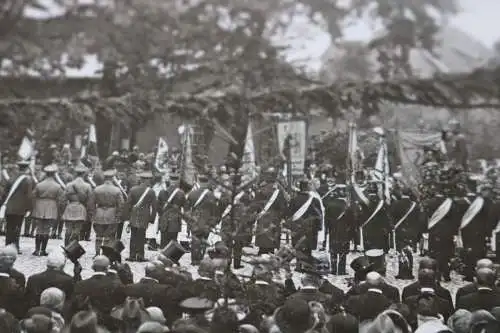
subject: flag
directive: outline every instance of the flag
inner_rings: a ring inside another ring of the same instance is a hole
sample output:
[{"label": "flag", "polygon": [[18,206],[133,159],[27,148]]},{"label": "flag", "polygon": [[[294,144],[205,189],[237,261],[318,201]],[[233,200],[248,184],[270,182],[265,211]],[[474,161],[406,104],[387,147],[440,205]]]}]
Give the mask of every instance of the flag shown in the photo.
[{"label": "flag", "polygon": [[81,148],[80,158],[84,164],[88,167],[95,167],[99,160],[97,148],[97,139],[96,128],[94,124],[90,124],[88,129],[84,138],[84,141]]},{"label": "flag", "polygon": [[[192,149],[192,127],[188,125],[182,125],[182,142],[183,146],[182,148],[181,173],[180,178],[182,182],[189,186],[194,186],[196,182],[195,176],[196,170],[193,162]],[[179,128],[179,132],[181,133],[181,128]]]},{"label": "flag", "polygon": [[378,187],[379,187],[379,196],[385,200],[389,205],[391,196],[390,195],[390,181],[389,177],[390,173],[390,169],[388,157],[388,151],[386,139],[383,135],[380,135],[380,145],[374,170],[374,174],[375,180],[381,182]]},{"label": "flag", "polygon": [[348,154],[348,171],[351,173],[346,176],[350,179],[351,183],[355,183],[355,176],[356,172],[362,167],[363,154],[358,144],[357,131],[356,125],[351,123],[349,126],[349,131]]},{"label": "flag", "polygon": [[257,170],[255,154],[255,149],[253,140],[253,136],[251,124],[250,122],[248,125],[245,142],[244,150],[242,160],[241,172],[242,174],[242,183],[247,183],[255,179],[257,175]]},{"label": "flag", "polygon": [[156,170],[162,173],[164,173],[168,172],[168,156],[169,148],[167,143],[165,139],[161,138],[158,139],[158,144],[155,159],[155,163],[154,163]]},{"label": "flag", "polygon": [[29,160],[33,157],[35,150],[35,146],[34,133],[31,129],[27,129],[25,135],[22,140],[21,144],[18,151],[18,155],[23,161]]}]

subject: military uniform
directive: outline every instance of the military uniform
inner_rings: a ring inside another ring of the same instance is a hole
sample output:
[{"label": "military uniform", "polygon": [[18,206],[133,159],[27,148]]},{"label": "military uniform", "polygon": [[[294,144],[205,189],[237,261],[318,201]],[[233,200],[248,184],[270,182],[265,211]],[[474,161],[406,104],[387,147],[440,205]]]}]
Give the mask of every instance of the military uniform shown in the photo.
[{"label": "military uniform", "polygon": [[[163,248],[172,240],[177,240],[178,234],[181,230],[182,226],[182,217],[183,211],[186,201],[186,193],[181,189],[177,183],[174,183],[165,190],[161,190],[158,196],[158,211],[159,219],[158,228],[161,233],[161,248]],[[178,176],[171,176],[172,183],[178,181]]]},{"label": "military uniform", "polygon": [[[130,230],[131,228],[130,249],[130,256],[129,260],[134,261],[144,261],[144,255],[145,235],[148,225],[154,223],[157,212],[157,201],[155,192],[149,184],[143,182],[143,184],[135,186],[131,189],[126,203],[124,208],[125,220],[129,220]],[[152,180],[152,174],[150,173],[142,173],[141,176],[146,182]]]},{"label": "military uniform", "polygon": [[188,194],[186,207],[189,212],[187,219],[190,226],[192,236],[191,255],[192,265],[198,265],[204,256],[209,235],[212,229],[219,223],[220,213],[218,206],[218,201],[213,192],[206,184],[197,189],[192,191]]},{"label": "military uniform", "polygon": [[55,180],[54,175],[58,167],[50,165],[43,170],[48,174],[46,178],[36,185],[33,191],[33,201],[34,199],[33,210],[31,215],[36,224],[35,250],[34,255],[47,255],[46,249],[50,233],[51,227],[54,227],[62,215],[64,203],[64,190],[59,183]]},{"label": "military uniform", "polygon": [[325,205],[325,226],[328,230],[329,238],[329,245],[331,260],[332,274],[337,275],[346,275],[346,259],[349,252],[350,237],[352,230],[355,226],[353,206],[348,206],[346,198],[330,196],[324,199]]},{"label": "military uniform", "polygon": [[65,198],[66,202],[64,211],[62,215],[62,219],[66,226],[66,231],[64,240],[64,244],[67,245],[74,240],[79,241],[82,230],[83,227],[92,220],[93,209],[95,208],[94,195],[91,185],[85,182],[81,175],[75,178],[76,179],[68,183],[65,190]]},{"label": "military uniform", "polygon": [[34,181],[32,177],[28,175],[28,170],[23,169],[28,167],[29,163],[27,162],[21,162],[17,164],[24,170],[21,170],[21,174],[10,182],[5,190],[2,200],[2,206],[5,207],[6,231],[6,235],[5,239],[6,245],[14,243],[19,251],[19,240],[22,223],[27,212],[32,210],[32,194],[34,185]]},{"label": "military uniform", "polygon": [[362,228],[364,244],[362,244],[365,250],[376,249],[383,249],[386,253],[389,248],[389,236],[392,229],[392,222],[389,217],[389,208],[386,203],[379,198],[377,194],[372,193],[368,195],[369,203],[367,207],[365,207],[363,216],[361,220]]},{"label": "military uniform", "polygon": [[[73,177],[71,173],[67,170],[61,170],[61,172],[56,173],[56,180],[64,190],[66,188],[66,184],[70,183],[73,179]],[[64,225],[65,224],[63,219],[62,218],[58,220],[57,220],[55,225],[53,226],[51,236],[52,239],[62,239],[62,233]]]},{"label": "military uniform", "polygon": [[[90,217],[82,224],[80,236],[80,240],[83,240],[90,241],[90,236],[92,224],[92,217]],[[94,176],[91,174],[87,174],[83,179],[85,183],[91,185],[92,195],[93,200],[94,198],[93,194],[96,186],[97,188],[97,184],[94,180]],[[91,209],[95,208],[95,204],[92,204]],[[95,211],[91,212],[95,214]]]},{"label": "military uniform", "polygon": [[122,208],[124,203],[123,195],[118,187],[113,184],[112,179],[114,172],[112,171],[106,171],[105,174],[106,179],[103,184],[98,186],[94,189],[95,207],[95,213],[93,222],[94,230],[96,234],[96,241],[95,246],[96,254],[98,254],[102,245],[107,241],[116,239],[117,229],[121,219]]}]

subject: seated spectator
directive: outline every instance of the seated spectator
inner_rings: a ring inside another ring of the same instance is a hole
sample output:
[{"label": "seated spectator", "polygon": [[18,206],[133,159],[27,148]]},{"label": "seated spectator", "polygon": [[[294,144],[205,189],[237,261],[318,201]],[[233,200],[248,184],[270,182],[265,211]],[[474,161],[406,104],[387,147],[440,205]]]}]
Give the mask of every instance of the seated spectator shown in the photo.
[{"label": "seated spectator", "polygon": [[457,300],[457,308],[465,309],[470,311],[474,311],[482,309],[490,311],[495,307],[500,305],[500,293],[495,286],[496,274],[492,269],[486,268],[481,268],[476,273],[477,291],[461,297]]}]

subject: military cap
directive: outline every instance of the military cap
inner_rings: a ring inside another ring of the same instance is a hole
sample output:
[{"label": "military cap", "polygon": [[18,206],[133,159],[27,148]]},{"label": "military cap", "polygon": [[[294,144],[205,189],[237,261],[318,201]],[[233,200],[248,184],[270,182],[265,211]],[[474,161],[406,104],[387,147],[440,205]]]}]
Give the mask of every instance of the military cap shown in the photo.
[{"label": "military cap", "polygon": [[49,173],[54,173],[58,171],[58,169],[57,165],[53,164],[52,164],[45,166],[43,170],[44,172]]},{"label": "military cap", "polygon": [[103,176],[106,177],[112,177],[116,175],[116,170],[112,169],[108,169],[103,172]]},{"label": "military cap", "polygon": [[141,172],[139,175],[140,178],[145,179],[152,179],[153,177],[153,176],[152,172],[148,171],[144,171],[146,172]]}]

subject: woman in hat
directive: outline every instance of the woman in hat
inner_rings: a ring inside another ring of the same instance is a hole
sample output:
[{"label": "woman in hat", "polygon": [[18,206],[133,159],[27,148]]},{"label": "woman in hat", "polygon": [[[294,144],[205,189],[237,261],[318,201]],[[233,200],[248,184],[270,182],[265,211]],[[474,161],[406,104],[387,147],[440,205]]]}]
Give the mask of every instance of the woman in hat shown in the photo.
[{"label": "woman in hat", "polygon": [[51,227],[57,226],[57,222],[62,214],[64,206],[64,190],[56,180],[55,175],[58,169],[56,165],[49,165],[44,168],[46,178],[36,185],[33,194],[34,207],[31,215],[36,224],[35,249],[32,255],[39,256],[47,256],[48,254],[46,250],[51,229]]}]

